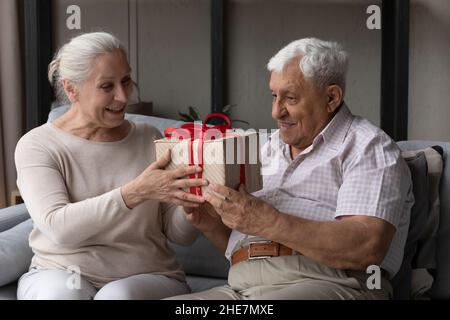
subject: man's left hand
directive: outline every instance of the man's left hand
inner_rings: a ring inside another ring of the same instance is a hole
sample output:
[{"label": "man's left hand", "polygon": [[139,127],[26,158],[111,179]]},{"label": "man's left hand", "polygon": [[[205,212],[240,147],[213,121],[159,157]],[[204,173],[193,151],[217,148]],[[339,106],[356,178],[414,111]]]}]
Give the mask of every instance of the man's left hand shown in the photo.
[{"label": "man's left hand", "polygon": [[204,194],[204,199],[212,205],[221,217],[224,224],[230,228],[238,230],[242,233],[257,236],[264,236],[261,232],[274,225],[278,215],[277,211],[274,207],[260,199],[249,194],[245,189],[243,185],[239,186],[239,191],[220,185],[211,182]]}]

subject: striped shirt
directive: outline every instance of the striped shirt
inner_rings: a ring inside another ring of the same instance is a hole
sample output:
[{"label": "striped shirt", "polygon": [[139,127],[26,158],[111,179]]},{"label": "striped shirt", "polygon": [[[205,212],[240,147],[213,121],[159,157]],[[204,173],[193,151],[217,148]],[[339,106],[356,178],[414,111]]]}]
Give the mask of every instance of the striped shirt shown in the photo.
[{"label": "striped shirt", "polygon": [[[263,189],[252,194],[272,205],[281,212],[306,219],[321,221],[329,221],[341,216],[352,215],[374,216],[389,222],[397,229],[389,249],[381,265],[392,277],[396,274],[401,265],[409,224],[410,210],[414,202],[410,172],[396,144],[388,135],[365,119],[353,115],[344,103],[330,122],[314,139],[312,144],[292,160],[289,146],[280,139],[279,131],[275,131],[261,150],[263,181]],[[230,237],[226,253],[228,260],[236,247],[241,241],[251,237],[234,230]]]}]

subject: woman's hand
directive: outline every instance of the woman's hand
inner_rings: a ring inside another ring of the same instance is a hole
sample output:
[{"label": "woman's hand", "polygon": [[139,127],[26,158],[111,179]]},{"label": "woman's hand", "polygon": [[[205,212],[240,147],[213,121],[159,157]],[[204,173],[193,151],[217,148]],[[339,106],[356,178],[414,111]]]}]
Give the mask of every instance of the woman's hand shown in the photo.
[{"label": "woman's hand", "polygon": [[170,163],[171,157],[171,153],[169,149],[165,155],[153,163],[136,178],[132,181],[121,188],[122,196],[127,207],[132,208],[147,200],[154,200],[164,202],[169,202],[186,207],[197,207],[205,200],[200,196],[194,195],[183,191],[182,188],[187,188],[201,186],[205,186],[209,183],[205,180],[184,178],[192,174],[201,172],[202,168],[197,166],[184,166],[171,170],[162,170]]}]

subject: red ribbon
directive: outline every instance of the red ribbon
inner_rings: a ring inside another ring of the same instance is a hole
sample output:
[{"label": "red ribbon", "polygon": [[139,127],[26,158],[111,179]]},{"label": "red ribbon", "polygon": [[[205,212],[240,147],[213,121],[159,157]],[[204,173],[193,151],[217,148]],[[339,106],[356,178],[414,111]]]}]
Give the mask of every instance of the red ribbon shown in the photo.
[{"label": "red ribbon", "polygon": [[[212,140],[223,137],[225,136],[227,129],[231,129],[231,121],[227,116],[221,113],[210,113],[205,119],[202,124],[190,123],[183,124],[180,128],[167,128],[163,131],[166,138],[172,138],[176,134],[179,140],[189,139],[189,144],[188,148],[189,152],[189,165],[194,167],[194,155],[193,144],[194,140],[199,139],[199,142],[197,150],[198,160],[198,164],[203,170],[203,146],[205,140]],[[215,125],[207,125],[208,120],[215,117],[219,117],[225,120],[225,124]],[[240,182],[245,185],[245,165],[241,164],[240,171]],[[190,187],[190,193],[202,196],[202,187]],[[202,179],[202,172],[197,173],[197,178]],[[195,173],[188,176],[193,179],[196,177]],[[219,130],[220,134],[217,134]]]}]

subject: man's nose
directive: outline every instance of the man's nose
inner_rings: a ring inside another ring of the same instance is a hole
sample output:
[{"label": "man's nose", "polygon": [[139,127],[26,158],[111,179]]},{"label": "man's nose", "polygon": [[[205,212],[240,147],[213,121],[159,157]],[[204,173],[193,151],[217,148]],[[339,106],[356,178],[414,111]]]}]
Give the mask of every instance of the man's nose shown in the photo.
[{"label": "man's nose", "polygon": [[287,111],[282,100],[278,97],[273,101],[272,110],[272,116],[275,120],[280,119],[285,117],[287,113]]}]

